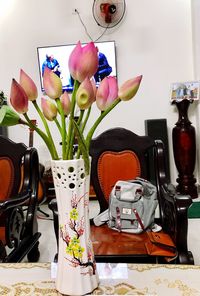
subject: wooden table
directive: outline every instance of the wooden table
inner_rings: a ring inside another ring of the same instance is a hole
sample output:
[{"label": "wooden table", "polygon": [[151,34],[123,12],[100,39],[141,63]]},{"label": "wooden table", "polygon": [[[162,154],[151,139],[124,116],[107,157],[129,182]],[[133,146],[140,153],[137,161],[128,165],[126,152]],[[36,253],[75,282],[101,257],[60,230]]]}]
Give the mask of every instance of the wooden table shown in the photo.
[{"label": "wooden table", "polygon": [[[132,264],[112,264],[98,263],[97,265],[100,281],[100,286],[92,293],[98,295],[140,295],[153,296],[158,295],[165,296],[176,296],[180,295],[185,296],[195,296],[200,295],[200,266],[172,265]],[[51,296],[61,295],[55,289],[54,279],[55,275],[56,265],[49,263],[22,263],[10,264],[2,263],[0,266],[0,295],[13,296],[23,296],[27,295],[32,296],[38,296],[42,295]]]}]

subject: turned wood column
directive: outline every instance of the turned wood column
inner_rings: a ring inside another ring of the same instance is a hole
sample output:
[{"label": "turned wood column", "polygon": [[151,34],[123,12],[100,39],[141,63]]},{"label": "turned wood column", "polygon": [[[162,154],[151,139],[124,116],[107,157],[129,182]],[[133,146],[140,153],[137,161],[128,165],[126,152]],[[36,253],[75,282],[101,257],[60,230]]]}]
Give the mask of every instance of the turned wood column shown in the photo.
[{"label": "turned wood column", "polygon": [[193,101],[188,100],[184,99],[181,101],[175,101],[176,106],[178,110],[179,117],[172,132],[173,148],[175,164],[178,171],[178,177],[176,180],[178,184],[176,188],[178,193],[185,194],[189,194],[193,199],[198,197],[197,190],[197,186],[195,185],[196,181],[193,174],[195,168],[196,158],[196,140],[195,129],[192,125],[188,118],[188,110],[189,106]]}]

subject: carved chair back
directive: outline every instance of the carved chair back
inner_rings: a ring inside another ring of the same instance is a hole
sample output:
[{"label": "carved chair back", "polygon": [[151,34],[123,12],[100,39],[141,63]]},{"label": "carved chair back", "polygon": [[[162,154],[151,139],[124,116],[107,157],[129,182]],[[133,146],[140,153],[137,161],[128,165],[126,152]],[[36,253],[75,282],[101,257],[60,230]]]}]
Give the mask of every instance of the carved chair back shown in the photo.
[{"label": "carved chair back", "polygon": [[[28,148],[22,143],[16,143],[4,136],[0,136],[0,254],[4,247],[2,246],[6,246],[16,251],[16,255],[10,256],[10,260],[14,262],[19,260],[28,253],[37,242],[40,235],[37,231],[37,224],[36,215],[38,200],[37,201],[38,191],[39,171],[39,167],[37,150],[34,148]],[[28,256],[35,261],[35,259],[39,258],[39,252],[36,247],[35,252],[35,256],[32,254]],[[7,260],[5,253],[0,255],[0,260]],[[27,242],[20,248],[23,240]],[[26,214],[24,211],[24,205],[27,212]]]},{"label": "carved chair back", "polygon": [[92,140],[90,151],[90,154],[92,158],[91,175],[91,180],[100,204],[101,212],[108,208],[108,202],[110,193],[117,180],[130,180],[139,177],[146,179],[151,179],[149,167],[149,158],[148,151],[154,147],[154,140],[147,136],[139,136],[129,130],[122,128],[114,128],[106,131],[96,138]]}]

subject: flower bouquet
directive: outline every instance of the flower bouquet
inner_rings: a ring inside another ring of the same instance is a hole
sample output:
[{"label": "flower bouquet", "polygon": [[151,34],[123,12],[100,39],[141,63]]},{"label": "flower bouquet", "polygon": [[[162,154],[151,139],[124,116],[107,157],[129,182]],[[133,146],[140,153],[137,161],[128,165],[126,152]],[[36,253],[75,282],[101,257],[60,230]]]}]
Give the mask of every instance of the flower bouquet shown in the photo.
[{"label": "flower bouquet", "polygon": [[[96,73],[98,66],[98,56],[97,49],[92,41],[83,47],[79,41],[70,55],[68,65],[70,73],[74,80],[74,88],[71,97],[71,101],[67,92],[62,93],[62,80],[52,71],[46,67],[44,72],[43,83],[46,95],[51,99],[41,97],[41,109],[38,105],[37,101],[38,93],[36,85],[30,77],[21,69],[19,83],[14,79],[12,80],[10,98],[10,103],[14,109],[9,106],[3,106],[0,111],[0,126],[9,126],[19,124],[24,124],[35,130],[41,137],[45,143],[51,155],[51,158],[55,160],[62,159],[74,159],[83,158],[86,166],[86,172],[89,172],[89,149],[91,140],[95,130],[104,117],[117,105],[122,101],[127,101],[134,97],[140,85],[142,75],[127,81],[118,89],[116,78],[110,76],[103,79],[97,90],[92,76]],[[62,147],[62,155],[58,155],[56,148],[49,126],[48,121],[54,121],[57,127],[61,137]],[[28,115],[28,102],[32,102],[40,117],[44,126],[44,130],[33,125]],[[95,102],[100,111],[99,117],[97,118],[87,135],[83,135],[89,117],[91,113],[91,109],[94,102]],[[74,117],[76,105],[80,110],[80,115],[77,122]],[[74,143],[78,141],[78,150],[75,156],[73,152]],[[69,117],[68,126],[66,126],[66,118]],[[21,119],[20,115],[24,116]]]},{"label": "flower bouquet", "polygon": [[[117,81],[115,77],[110,76],[103,79],[100,83],[97,90],[93,77],[98,68],[98,57],[97,50],[93,42],[91,42],[83,47],[79,41],[70,56],[68,64],[70,73],[74,80],[74,86],[71,98],[67,92],[62,93],[62,83],[60,78],[56,74],[46,67],[44,71],[43,82],[45,93],[49,98],[41,97],[41,109],[37,102],[38,93],[36,85],[30,77],[22,70],[20,72],[20,79],[19,83],[13,78],[11,86],[10,103],[13,108],[7,105],[0,108],[0,125],[8,126],[20,124],[26,125],[37,132],[44,141],[51,155],[52,160],[51,164],[58,207],[59,217],[59,236],[58,267],[56,281],[56,288],[61,293],[71,295],[81,295],[89,293],[98,286],[98,279],[92,244],[90,240],[90,227],[88,214],[90,175],[90,161],[89,152],[91,140],[98,125],[109,112],[122,101],[127,101],[134,97],[137,92],[141,81],[142,75],[127,81],[118,89]],[[28,102],[32,102],[43,124],[43,129],[33,124],[28,115]],[[61,138],[62,148],[62,155],[59,156],[49,125],[53,121],[57,127]],[[84,131],[94,103],[96,104],[100,111],[99,115],[87,133]],[[76,107],[80,110],[78,121],[75,117]],[[74,149],[75,145],[79,149]]]}]

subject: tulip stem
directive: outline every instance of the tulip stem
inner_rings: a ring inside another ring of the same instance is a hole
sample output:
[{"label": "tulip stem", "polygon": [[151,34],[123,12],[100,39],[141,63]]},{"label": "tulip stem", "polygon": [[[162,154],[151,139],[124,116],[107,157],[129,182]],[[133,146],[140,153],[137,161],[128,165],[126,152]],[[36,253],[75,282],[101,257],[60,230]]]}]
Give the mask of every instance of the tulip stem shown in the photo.
[{"label": "tulip stem", "polygon": [[74,88],[72,93],[71,102],[71,107],[69,123],[68,132],[68,140],[67,151],[66,153],[67,159],[71,159],[72,157],[73,148],[74,138],[74,130],[73,125],[74,117],[74,113],[76,102],[76,93],[78,89],[80,83],[76,80],[74,82]]},{"label": "tulip stem", "polygon": [[[83,135],[84,130],[90,115],[91,110],[91,106],[90,106],[87,111],[87,113],[82,125],[80,130]],[[77,159],[81,158],[80,157],[81,150],[78,148],[77,155]]]},{"label": "tulip stem", "polygon": [[21,124],[29,126],[29,124],[25,121],[20,118],[18,123]]},{"label": "tulip stem", "polygon": [[52,145],[51,141],[50,140],[46,134],[40,129],[35,125],[32,122],[29,118],[27,114],[28,113],[25,113],[23,114],[28,123],[29,127],[36,131],[44,141],[46,144],[48,148],[51,155],[52,159],[56,160],[59,159],[57,152]]},{"label": "tulip stem", "polygon": [[81,127],[81,132],[83,133],[88,120],[90,115],[91,110],[91,106],[90,106],[87,111],[86,117],[85,118]]},{"label": "tulip stem", "polygon": [[84,114],[85,110],[80,110],[80,114],[77,121],[77,125],[80,127]]},{"label": "tulip stem", "polygon": [[115,106],[121,102],[121,99],[119,98],[117,98],[106,110],[102,112],[95,122],[92,127],[89,131],[86,138],[86,145],[89,153],[89,151],[90,143],[93,135],[97,127],[105,116],[114,108],[115,108]]},{"label": "tulip stem", "polygon": [[62,159],[65,160],[67,159],[66,148],[66,124],[65,117],[61,102],[59,98],[57,98],[56,101],[59,113],[60,113],[61,119],[61,124],[62,128],[61,129],[62,145]]},{"label": "tulip stem", "polygon": [[53,149],[57,155],[56,156],[58,159],[58,156],[54,142],[50,131],[49,127],[45,118],[38,105],[36,101],[32,101],[32,102],[40,117],[43,123],[48,137],[50,142]]},{"label": "tulip stem", "polygon": [[62,137],[62,129],[60,124],[57,118],[54,118],[54,121]]}]

